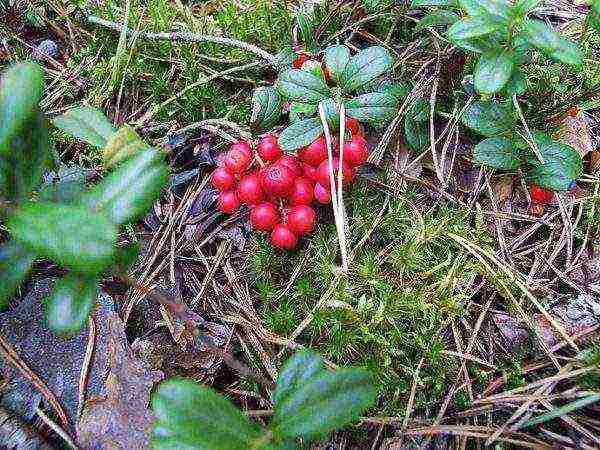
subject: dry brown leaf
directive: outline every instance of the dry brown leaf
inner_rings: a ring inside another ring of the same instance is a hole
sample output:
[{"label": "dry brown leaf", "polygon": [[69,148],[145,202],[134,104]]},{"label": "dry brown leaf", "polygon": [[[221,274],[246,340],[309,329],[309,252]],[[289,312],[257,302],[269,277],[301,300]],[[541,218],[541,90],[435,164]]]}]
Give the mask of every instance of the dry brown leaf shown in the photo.
[{"label": "dry brown leaf", "polygon": [[136,358],[127,342],[123,323],[117,314],[108,315],[107,324],[108,339],[107,354],[108,374],[105,381],[105,395],[88,400],[77,426],[78,443],[84,448],[93,450],[134,449],[143,450],[149,448],[151,430],[154,418],[149,408],[150,392],[154,384],[163,378],[162,372],[149,370],[146,365]]}]

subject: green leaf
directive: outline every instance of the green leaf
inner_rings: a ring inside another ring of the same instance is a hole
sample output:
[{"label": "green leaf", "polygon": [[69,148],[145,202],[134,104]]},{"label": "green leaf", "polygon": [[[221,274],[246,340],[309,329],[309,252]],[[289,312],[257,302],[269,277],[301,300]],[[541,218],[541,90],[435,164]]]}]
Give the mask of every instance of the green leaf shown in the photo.
[{"label": "green leaf", "polygon": [[46,318],[49,328],[59,334],[76,332],[82,328],[87,320],[92,309],[99,290],[98,285],[99,281],[95,278],[89,278],[83,277],[77,274],[69,274],[64,278],[57,281],[50,295],[46,301]]},{"label": "green leaf", "polygon": [[351,92],[360,88],[364,85],[372,81],[389,70],[393,64],[393,59],[387,50],[380,46],[371,46],[361,51],[352,57],[347,65],[343,75],[343,79],[342,88],[347,91]]},{"label": "green leaf", "polygon": [[27,63],[16,65],[7,70],[0,80],[0,155],[6,155],[10,152],[13,139],[18,136],[31,124],[33,117],[38,114],[38,105],[44,89],[44,77],[42,69],[36,64]]},{"label": "green leaf", "polygon": [[512,8],[513,12],[517,17],[521,17],[527,13],[531,11],[537,7],[542,0],[516,0]]},{"label": "green leaf", "polygon": [[511,77],[514,66],[514,60],[513,56],[505,52],[484,53],[480,58],[476,66],[474,74],[474,84],[475,88],[479,93],[490,94],[498,92],[504,87]]},{"label": "green leaf", "polygon": [[447,31],[448,36],[453,42],[476,38],[488,35],[500,29],[501,25],[498,21],[494,21],[490,16],[477,16],[476,17],[468,18],[457,22],[449,28],[448,33]]},{"label": "green leaf", "polygon": [[600,401],[600,394],[594,394],[574,401],[553,410],[548,413],[539,416],[528,420],[518,427],[517,429],[523,428],[544,423],[555,418],[565,416],[570,413],[577,410]]},{"label": "green leaf", "polygon": [[168,180],[168,170],[162,154],[158,150],[150,149],[143,151],[124,163],[82,197],[82,203],[93,210],[105,212],[113,222],[119,225],[129,223],[147,212],[159,196],[161,190]]},{"label": "green leaf", "polygon": [[364,94],[350,100],[346,104],[346,114],[362,122],[368,122],[377,125],[384,124],[393,118],[397,112],[398,108],[398,103],[397,98],[390,94],[374,92],[369,94]]},{"label": "green leaf", "polygon": [[456,6],[456,0],[413,0],[411,4],[411,8],[416,8],[426,6]]},{"label": "green leaf", "polygon": [[348,47],[344,45],[334,45],[336,46],[331,46],[326,49],[324,59],[326,68],[329,70],[332,80],[339,84],[341,84],[344,80],[344,76],[345,70],[350,60],[350,51]]},{"label": "green leaf", "polygon": [[428,122],[430,114],[430,105],[428,101],[422,98],[420,98],[415,101],[407,111],[406,116],[417,122]]},{"label": "green leaf", "polygon": [[538,160],[531,155],[528,160],[534,167],[528,174],[533,183],[545,188],[557,191],[566,191],[570,189],[572,183],[580,177],[583,171],[583,163],[580,154],[570,146],[551,139],[542,133],[534,134],[535,141],[544,160],[544,164],[540,164]]},{"label": "green leaf", "polygon": [[320,102],[323,106],[325,112],[325,116],[328,123],[331,128],[333,128],[332,132],[334,133],[339,128],[340,120],[339,112],[340,108],[339,104],[332,99],[326,99]]},{"label": "green leaf", "polygon": [[469,14],[467,15],[474,17],[486,13],[485,9],[481,6],[479,0],[458,0],[459,6]]},{"label": "green leaf", "polygon": [[315,104],[323,99],[331,96],[330,90],[322,79],[309,72],[296,69],[289,69],[281,74],[275,85],[278,92],[284,97],[290,100]]},{"label": "green leaf", "polygon": [[314,116],[317,112],[319,105],[296,102],[292,102],[290,105],[290,113],[310,116]]},{"label": "green leaf", "polygon": [[86,182],[87,170],[79,166],[73,165],[62,165],[58,171],[58,180],[53,180],[45,183],[38,191],[38,198],[42,201],[46,202],[67,203],[72,203],[79,198],[84,191],[86,186]]},{"label": "green leaf", "polygon": [[[284,381],[278,382],[273,423],[276,434],[285,438],[301,437],[310,440],[324,436],[329,432],[344,426],[359,418],[362,412],[374,404],[376,397],[376,392],[371,375],[363,369],[340,369],[333,373],[327,371],[319,367],[318,356],[303,353],[294,356],[284,369]],[[302,362],[306,364],[306,368],[302,366]]]},{"label": "green leaf", "polygon": [[11,241],[0,248],[0,308],[5,306],[6,300],[12,296],[18,287],[23,281],[27,275],[34,261],[35,255],[13,241]]},{"label": "green leaf", "polygon": [[518,168],[521,162],[519,149],[515,148],[509,139],[496,137],[498,138],[488,138],[478,144],[474,147],[474,160],[478,163],[497,169],[506,170],[514,170]]},{"label": "green leaf", "polygon": [[282,114],[284,101],[276,90],[271,86],[266,87],[260,87],[254,90],[252,100],[252,113],[250,123],[251,128],[255,131],[267,130],[274,126],[279,121]]},{"label": "green leaf", "polygon": [[308,118],[294,123],[282,131],[278,139],[279,144],[283,150],[290,152],[306,146],[312,142],[323,133],[322,122],[317,118]]},{"label": "green leaf", "polygon": [[491,15],[506,18],[509,16],[510,9],[512,6],[509,0],[478,0],[479,6],[487,13]]},{"label": "green leaf", "polygon": [[209,388],[187,379],[174,378],[162,383],[152,398],[152,407],[156,418],[152,448],[156,450],[177,449],[189,449],[208,450],[212,449],[229,450],[244,450],[263,447],[253,447],[252,443],[257,443],[263,436],[263,432],[259,426],[249,421],[246,416],[229,401]]},{"label": "green leaf", "polygon": [[127,273],[133,266],[138,260],[141,249],[141,245],[138,241],[134,243],[124,247],[119,247],[116,252],[115,259],[115,264],[118,268],[120,273]]},{"label": "green leaf", "polygon": [[428,124],[429,123],[416,121],[408,116],[405,118],[404,127],[406,142],[410,150],[417,151],[424,149],[430,145],[430,132]]},{"label": "green leaf", "polygon": [[424,16],[418,23],[415,28],[415,30],[420,30],[427,27],[449,25],[456,23],[460,19],[458,15],[450,11],[441,11],[430,13]]},{"label": "green leaf", "polygon": [[536,47],[548,56],[560,62],[578,67],[583,64],[583,56],[577,44],[564,38],[557,33],[550,27],[544,23],[538,20],[526,20],[523,30],[523,34],[529,43]]},{"label": "green leaf", "polygon": [[580,49],[578,44],[567,39],[561,38],[559,44],[558,48],[551,52],[548,56],[557,61],[566,64],[579,68],[583,65],[583,55]]},{"label": "green leaf", "polygon": [[470,51],[481,54],[492,50],[492,46],[484,39],[475,38],[477,39],[469,39],[452,41],[456,46],[465,50]]},{"label": "green leaf", "polygon": [[81,206],[39,202],[26,204],[15,212],[7,221],[7,227],[16,241],[28,250],[53,260],[58,263],[72,268],[80,272],[94,275],[100,273],[113,262],[117,233],[117,227],[108,218],[105,214],[91,213],[89,209]]},{"label": "green leaf", "polygon": [[101,149],[105,147],[110,139],[116,132],[116,130],[103,113],[99,109],[88,107],[77,107],[71,109],[61,116],[57,117],[53,120],[54,125],[63,131],[96,147]]},{"label": "green leaf", "polygon": [[123,125],[120,129],[109,138],[106,145],[103,150],[103,162],[105,168],[111,168],[115,167],[122,162],[131,158],[142,151],[149,149],[149,147],[138,135],[130,125]]},{"label": "green leaf", "polygon": [[476,132],[487,137],[491,137],[505,133],[513,130],[516,123],[516,118],[512,104],[508,103],[476,101],[471,104],[464,114],[461,119],[464,125]]},{"label": "green leaf", "polygon": [[511,95],[520,95],[524,93],[526,89],[526,77],[519,69],[515,69],[505,87],[507,93]]}]

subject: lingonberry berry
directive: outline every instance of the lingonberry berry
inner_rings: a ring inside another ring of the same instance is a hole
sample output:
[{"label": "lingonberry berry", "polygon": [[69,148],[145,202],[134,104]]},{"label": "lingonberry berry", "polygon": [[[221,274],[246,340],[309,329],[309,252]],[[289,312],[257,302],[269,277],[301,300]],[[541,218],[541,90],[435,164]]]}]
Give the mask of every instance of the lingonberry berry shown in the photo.
[{"label": "lingonberry berry", "polygon": [[302,167],[303,167],[303,177],[313,182],[313,183],[317,183],[318,181],[318,172],[317,168],[308,164],[304,163]]},{"label": "lingonberry berry", "polygon": [[[330,181],[329,174],[330,168],[329,159],[321,163],[318,168],[318,181],[323,187],[330,188]],[[347,184],[353,180],[354,176],[354,171],[346,162],[342,162],[342,175],[343,177],[342,184]],[[332,162],[333,162],[333,166],[334,180],[337,184],[337,174],[339,170],[339,166],[340,162],[339,158],[335,157]]]},{"label": "lingonberry berry", "polygon": [[343,158],[346,163],[351,167],[357,167],[363,165],[367,161],[368,157],[368,152],[366,144],[362,140],[353,138],[351,141],[347,142],[344,146]]},{"label": "lingonberry berry", "polygon": [[530,193],[531,197],[533,203],[542,204],[546,204],[551,202],[554,198],[554,192],[536,185],[532,185]]},{"label": "lingonberry berry", "polygon": [[305,178],[300,177],[295,180],[293,189],[290,195],[290,203],[293,205],[310,205],[314,198],[314,183],[309,180]]},{"label": "lingonberry berry", "polygon": [[255,230],[266,231],[271,231],[280,220],[276,206],[271,203],[263,202],[253,208],[250,214],[250,223]]},{"label": "lingonberry berry", "polygon": [[328,157],[327,147],[325,138],[321,135],[320,137],[315,140],[307,146],[302,148],[298,151],[298,157],[304,162],[312,166],[317,166]]},{"label": "lingonberry berry", "polygon": [[244,151],[237,149],[233,149],[226,153],[224,160],[224,165],[226,170],[232,174],[237,175],[243,173],[248,167],[251,161],[251,157],[247,155]]},{"label": "lingonberry berry", "polygon": [[272,164],[262,169],[260,178],[261,184],[265,192],[268,196],[271,195],[277,197],[285,196],[289,194],[293,186],[295,178],[292,170],[286,166],[281,164]]},{"label": "lingonberry berry", "polygon": [[331,203],[331,195],[330,191],[323,186],[321,184],[317,183],[314,188],[314,196],[316,200],[320,203],[324,204],[328,204]]},{"label": "lingonberry berry", "polygon": [[212,174],[211,179],[211,183],[214,187],[220,191],[224,191],[232,189],[235,183],[235,177],[222,167],[218,167]]},{"label": "lingonberry berry", "polygon": [[267,162],[272,162],[278,159],[282,156],[283,152],[281,148],[278,143],[278,140],[276,136],[272,134],[267,134],[259,140],[258,147],[257,146],[258,154],[261,159]]},{"label": "lingonberry berry", "polygon": [[289,168],[293,173],[294,177],[298,177],[302,175],[302,169],[301,164],[297,157],[293,155],[289,154],[285,154],[278,160],[278,164],[283,165]]},{"label": "lingonberry berry", "polygon": [[250,145],[247,141],[241,140],[239,140],[230,147],[230,151],[233,150],[240,151],[248,156],[248,158],[252,159],[253,155],[254,157],[253,151]]},{"label": "lingonberry berry", "polygon": [[297,205],[292,207],[288,215],[287,224],[290,229],[295,233],[299,235],[310,233],[314,228],[316,217],[316,213],[310,206],[304,205]]},{"label": "lingonberry berry", "polygon": [[274,228],[271,237],[271,243],[276,247],[287,250],[291,250],[297,247],[298,239],[295,233],[290,230],[288,226],[281,224],[277,224]]},{"label": "lingonberry berry", "polygon": [[235,191],[229,190],[220,193],[218,200],[218,208],[221,212],[229,214],[233,214],[240,206],[240,202]]},{"label": "lingonberry berry", "polygon": [[264,198],[264,193],[261,186],[260,180],[258,175],[254,174],[250,174],[245,176],[239,181],[237,190],[237,194],[240,201],[248,205],[255,205],[261,202]]},{"label": "lingonberry berry", "polygon": [[296,69],[301,69],[304,63],[310,59],[309,57],[310,56],[305,53],[299,53],[296,59],[293,61],[292,66]]}]

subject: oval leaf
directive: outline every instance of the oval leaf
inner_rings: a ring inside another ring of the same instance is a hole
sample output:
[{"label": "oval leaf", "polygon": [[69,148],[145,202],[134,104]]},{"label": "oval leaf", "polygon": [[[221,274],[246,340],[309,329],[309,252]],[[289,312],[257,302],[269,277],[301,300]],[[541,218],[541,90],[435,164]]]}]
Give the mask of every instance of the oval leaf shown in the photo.
[{"label": "oval leaf", "polygon": [[29,250],[63,265],[70,267],[82,273],[99,274],[113,261],[117,236],[117,226],[111,222],[105,214],[93,213],[87,208],[80,206],[51,203],[30,203],[25,205],[9,218],[7,222],[7,227],[11,232],[14,240]]},{"label": "oval leaf", "polygon": [[564,38],[557,33],[549,26],[538,20],[526,20],[523,30],[523,34],[528,42],[532,45],[536,47],[548,56],[558,61],[575,66],[581,66],[583,63],[583,56],[578,45]]},{"label": "oval leaf", "polygon": [[343,80],[342,87],[347,91],[354,91],[375,79],[389,70],[393,64],[393,60],[390,54],[385,48],[378,46],[372,46],[361,51],[352,57],[347,65],[343,75]]},{"label": "oval leaf", "polygon": [[458,21],[448,29],[448,37],[453,41],[458,41],[476,38],[488,35],[501,28],[499,23],[488,16],[477,16]]},{"label": "oval leaf", "polygon": [[538,160],[530,157],[528,161],[535,166],[528,175],[533,183],[545,188],[557,191],[566,191],[570,189],[573,182],[577,180],[581,175],[583,171],[583,163],[580,154],[570,146],[548,138],[542,135],[536,135],[535,140],[539,150],[544,160],[544,164],[540,164]]},{"label": "oval leaf", "polygon": [[305,103],[315,103],[331,95],[331,93],[324,80],[307,71],[295,69],[291,69],[282,73],[279,77],[275,85],[278,92],[284,97],[289,100],[297,101]]},{"label": "oval leaf", "polygon": [[480,58],[476,66],[474,74],[474,84],[475,88],[479,93],[490,94],[495,93],[502,89],[507,83],[511,76],[514,66],[514,58],[509,54],[505,52],[484,53]]},{"label": "oval leaf", "polygon": [[424,122],[419,122],[407,116],[404,123],[405,136],[407,144],[410,150],[418,151],[430,145],[430,132],[428,124]]},{"label": "oval leaf", "polygon": [[87,107],[78,107],[70,110],[61,116],[56,117],[53,121],[54,125],[63,131],[96,147],[101,149],[105,147],[110,139],[117,131],[101,111],[95,108]]},{"label": "oval leaf", "polygon": [[487,137],[491,137],[511,131],[514,127],[516,123],[516,118],[511,103],[488,102],[476,101],[467,109],[461,119],[464,125],[476,132]]},{"label": "oval leaf", "polygon": [[277,380],[277,384],[273,399],[274,404],[279,404],[287,400],[296,391],[303,385],[308,382],[317,374],[326,369],[322,358],[314,352],[310,350],[302,350],[293,355],[284,365]]},{"label": "oval leaf", "polygon": [[260,87],[254,90],[252,100],[252,114],[250,124],[253,130],[257,131],[269,129],[279,121],[283,111],[283,100],[275,89],[269,85],[268,87]]},{"label": "oval leaf", "polygon": [[474,158],[476,162],[494,168],[504,170],[514,170],[518,168],[521,162],[519,149],[515,148],[510,140],[503,138],[489,138],[477,144],[474,148]]},{"label": "oval leaf", "polygon": [[348,47],[344,45],[329,46],[325,51],[324,59],[326,67],[329,71],[333,80],[337,83],[341,84],[344,79],[344,73],[350,59],[350,51]]},{"label": "oval leaf", "polygon": [[346,105],[346,114],[360,121],[367,122],[378,125],[385,123],[392,119],[397,112],[398,104],[397,98],[390,94],[374,92],[376,93],[364,94],[348,101]]},{"label": "oval leaf", "polygon": [[86,278],[75,274],[71,274],[66,277],[57,281],[52,292],[46,302],[46,317],[49,328],[57,333],[72,333],[81,329],[84,325],[88,318],[98,294],[98,280],[94,278]]},{"label": "oval leaf", "polygon": [[9,242],[0,248],[0,308],[6,306],[6,300],[10,298],[27,275],[33,263],[35,255],[14,242]]},{"label": "oval leaf", "polygon": [[448,11],[438,11],[440,12],[431,13],[426,15],[420,20],[414,30],[420,30],[427,27],[449,25],[456,23],[460,19],[458,15],[452,12]]},{"label": "oval leaf", "polygon": [[132,157],[140,152],[149,148],[149,147],[138,135],[130,125],[124,125],[108,139],[107,143],[103,150],[103,160],[105,168],[111,168],[115,167],[122,162]]},{"label": "oval leaf", "polygon": [[319,118],[308,118],[294,123],[281,132],[278,141],[281,148],[288,152],[296,150],[309,144],[319,137],[323,132],[322,124]]}]

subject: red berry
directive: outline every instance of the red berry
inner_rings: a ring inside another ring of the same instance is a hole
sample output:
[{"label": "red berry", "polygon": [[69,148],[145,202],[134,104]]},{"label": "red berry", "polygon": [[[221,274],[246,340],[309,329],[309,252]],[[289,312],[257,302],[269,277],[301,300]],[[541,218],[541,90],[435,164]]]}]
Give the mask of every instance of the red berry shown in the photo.
[{"label": "red berry", "polygon": [[226,155],[224,159],[224,164],[227,171],[235,175],[243,173],[248,167],[251,161],[251,157],[248,156],[244,151],[237,149],[231,149]]},{"label": "red berry", "polygon": [[293,61],[292,66],[296,69],[301,69],[304,63],[308,60],[309,60],[309,56],[307,54],[303,53],[299,53],[297,58]]},{"label": "red berry", "polygon": [[297,247],[298,240],[297,236],[284,224],[279,224],[275,226],[271,235],[271,242],[274,246],[282,249],[291,250]]},{"label": "red berry", "polygon": [[[328,160],[321,162],[318,168],[318,182],[324,187],[330,188],[329,170],[330,166]],[[346,162],[342,162],[342,166],[343,184],[347,184],[353,180],[354,174],[353,170]],[[340,162],[338,157],[333,158],[333,167],[334,179],[337,183],[337,175]]]},{"label": "red berry", "polygon": [[321,136],[307,146],[299,150],[298,153],[299,158],[304,162],[312,166],[317,166],[328,157],[327,145],[324,136]]},{"label": "red berry", "polygon": [[253,208],[250,214],[250,221],[252,226],[255,230],[266,231],[271,231],[280,220],[276,206],[270,203],[264,202]]},{"label": "red berry", "polygon": [[254,174],[250,174],[243,177],[238,184],[237,193],[239,200],[243,203],[250,205],[255,205],[259,203],[264,199],[264,195],[258,175]]},{"label": "red berry", "polygon": [[314,183],[318,183],[318,173],[317,168],[308,164],[304,163],[303,166],[303,177],[306,178]]},{"label": "red berry", "polygon": [[314,190],[314,183],[309,180],[305,178],[296,178],[293,189],[290,196],[290,201],[292,205],[309,205],[312,203],[314,196],[313,192]]},{"label": "red berry", "polygon": [[253,151],[249,143],[245,141],[241,140],[235,143],[231,146],[230,151],[233,150],[240,151],[248,156],[248,158],[252,159],[253,155],[254,157]]},{"label": "red berry", "polygon": [[530,193],[531,193],[532,203],[545,204],[552,202],[554,198],[554,192],[550,190],[540,187],[536,185],[532,185]]},{"label": "red berry", "polygon": [[288,216],[287,225],[293,232],[299,235],[310,233],[314,228],[316,220],[316,213],[310,206],[304,205],[297,205],[292,207]]},{"label": "red berry", "polygon": [[269,134],[260,139],[257,147],[258,153],[261,159],[267,162],[272,162],[278,159],[282,156],[283,152],[278,143],[278,140],[276,136],[271,134]]},{"label": "red berry", "polygon": [[285,196],[289,194],[293,186],[295,178],[294,173],[287,166],[279,164],[273,164],[266,167],[261,171],[261,183],[264,190],[267,195],[272,195],[278,197]]},{"label": "red berry", "polygon": [[347,118],[345,123],[346,129],[350,131],[353,137],[357,135],[361,135],[360,123],[356,119],[352,118]]},{"label": "red berry", "polygon": [[235,181],[235,177],[222,167],[218,167],[220,168],[215,169],[211,177],[211,183],[214,187],[220,191],[224,191],[229,190],[234,187]]},{"label": "red berry", "polygon": [[233,214],[237,210],[240,205],[240,203],[235,191],[229,190],[220,193],[218,200],[218,209],[222,212],[229,214]]},{"label": "red berry", "polygon": [[289,154],[285,154],[278,160],[278,164],[284,165],[290,169],[294,173],[294,177],[298,177],[302,175],[302,169],[301,164],[297,157]]},{"label": "red berry", "polygon": [[314,196],[316,200],[320,203],[324,204],[328,204],[331,203],[331,199],[332,199],[330,191],[321,185],[322,184],[317,183],[314,188]]},{"label": "red berry", "polygon": [[367,147],[361,140],[353,139],[344,145],[344,150],[343,159],[349,166],[353,167],[357,167],[363,165],[367,160],[369,155],[368,152]]}]

